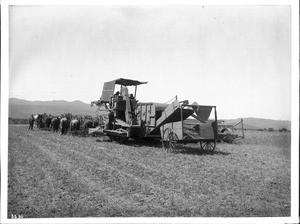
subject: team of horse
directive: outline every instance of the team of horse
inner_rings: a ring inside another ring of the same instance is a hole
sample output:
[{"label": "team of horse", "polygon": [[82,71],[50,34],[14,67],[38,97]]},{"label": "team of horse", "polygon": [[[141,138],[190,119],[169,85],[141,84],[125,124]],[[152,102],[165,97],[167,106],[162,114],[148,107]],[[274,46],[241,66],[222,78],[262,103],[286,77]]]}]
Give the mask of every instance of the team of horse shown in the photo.
[{"label": "team of horse", "polygon": [[32,115],[29,119],[29,130],[33,130],[34,124],[36,125],[36,128],[49,131],[58,132],[60,129],[60,134],[64,134],[71,133],[72,135],[77,134],[87,134],[89,128],[95,128],[103,123],[101,123],[101,118],[97,116],[98,117],[75,115],[70,114],[72,113],[59,114],[61,115],[53,116],[54,115],[43,113],[45,114],[38,114]]}]

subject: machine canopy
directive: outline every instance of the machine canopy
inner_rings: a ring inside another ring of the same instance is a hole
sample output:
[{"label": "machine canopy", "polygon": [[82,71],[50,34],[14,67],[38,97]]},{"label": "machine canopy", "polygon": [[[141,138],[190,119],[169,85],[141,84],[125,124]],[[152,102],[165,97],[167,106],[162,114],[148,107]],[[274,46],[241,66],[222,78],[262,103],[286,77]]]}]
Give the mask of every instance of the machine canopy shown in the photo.
[{"label": "machine canopy", "polygon": [[126,79],[121,78],[114,80],[116,85],[117,84],[124,86],[135,86],[143,84],[145,84],[148,82],[141,82],[136,80]]},{"label": "machine canopy", "polygon": [[109,102],[114,93],[116,83],[117,85],[128,86],[135,86],[143,84],[145,84],[148,82],[142,82],[135,80],[119,78],[120,79],[112,80],[114,81],[105,82],[103,87],[101,99],[101,102]]}]

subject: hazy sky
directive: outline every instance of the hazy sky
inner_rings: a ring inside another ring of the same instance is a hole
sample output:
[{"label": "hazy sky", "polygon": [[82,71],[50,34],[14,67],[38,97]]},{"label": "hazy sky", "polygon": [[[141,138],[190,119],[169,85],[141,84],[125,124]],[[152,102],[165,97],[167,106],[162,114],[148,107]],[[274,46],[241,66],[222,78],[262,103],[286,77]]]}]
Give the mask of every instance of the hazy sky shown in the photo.
[{"label": "hazy sky", "polygon": [[164,103],[177,95],[179,100],[189,100],[191,104],[196,100],[199,104],[216,105],[219,118],[253,117],[291,120],[291,10],[289,6],[147,6],[18,6],[10,6],[9,17],[10,38],[9,79],[9,96],[30,100],[80,100],[87,103],[100,98],[104,82],[119,78],[127,78],[148,81],[147,85],[138,86],[137,99],[142,102],[151,101]]}]

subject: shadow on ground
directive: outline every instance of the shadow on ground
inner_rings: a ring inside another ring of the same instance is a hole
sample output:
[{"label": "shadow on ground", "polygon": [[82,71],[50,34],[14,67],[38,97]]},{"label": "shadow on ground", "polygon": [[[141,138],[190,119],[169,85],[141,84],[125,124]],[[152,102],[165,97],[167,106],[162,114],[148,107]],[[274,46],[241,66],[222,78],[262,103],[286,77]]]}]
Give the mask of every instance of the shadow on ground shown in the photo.
[{"label": "shadow on ground", "polygon": [[197,148],[191,147],[181,147],[179,148],[174,150],[172,153],[184,154],[191,155],[228,155],[232,154],[228,152],[224,152],[216,150],[215,150],[212,152],[202,150]]},{"label": "shadow on ground", "polygon": [[201,150],[199,147],[197,148],[194,146],[198,144],[192,145],[179,145],[174,149],[164,149],[162,146],[162,145],[161,141],[156,140],[146,141],[140,141],[128,140],[128,141],[120,143],[118,142],[114,142],[117,144],[121,144],[134,147],[150,147],[159,148],[168,152],[169,153],[179,154],[196,155],[228,155],[232,154],[228,152],[224,152],[216,150],[216,149],[212,152]]}]

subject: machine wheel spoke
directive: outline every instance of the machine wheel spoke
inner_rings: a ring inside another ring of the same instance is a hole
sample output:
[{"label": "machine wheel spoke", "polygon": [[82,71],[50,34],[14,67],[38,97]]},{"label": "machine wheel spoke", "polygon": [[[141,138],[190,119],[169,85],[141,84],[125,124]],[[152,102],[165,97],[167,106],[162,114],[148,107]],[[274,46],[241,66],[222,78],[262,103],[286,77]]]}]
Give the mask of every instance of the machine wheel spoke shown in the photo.
[{"label": "machine wheel spoke", "polygon": [[162,145],[167,151],[168,152],[172,152],[176,149],[178,138],[176,134],[176,133],[173,132],[172,129],[168,128],[164,130],[164,136],[166,136],[166,139],[162,141]]},{"label": "machine wheel spoke", "polygon": [[208,152],[213,152],[216,146],[216,141],[214,140],[212,141],[201,141],[199,142],[201,150]]}]

